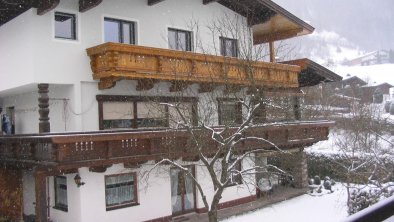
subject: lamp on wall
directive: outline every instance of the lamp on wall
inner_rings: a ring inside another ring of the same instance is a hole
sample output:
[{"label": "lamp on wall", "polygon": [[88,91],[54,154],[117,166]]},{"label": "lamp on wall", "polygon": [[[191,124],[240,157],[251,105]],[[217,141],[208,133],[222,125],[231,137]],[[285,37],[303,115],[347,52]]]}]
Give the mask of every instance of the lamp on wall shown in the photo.
[{"label": "lamp on wall", "polygon": [[79,174],[76,174],[76,177],[75,175],[74,180],[77,186],[79,187],[85,184],[84,182],[81,182],[81,178]]}]

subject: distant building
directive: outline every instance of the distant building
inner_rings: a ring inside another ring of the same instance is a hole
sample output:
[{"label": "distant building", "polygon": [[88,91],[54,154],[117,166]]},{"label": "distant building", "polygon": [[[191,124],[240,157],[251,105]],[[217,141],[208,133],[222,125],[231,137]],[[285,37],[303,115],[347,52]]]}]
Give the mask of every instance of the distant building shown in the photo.
[{"label": "distant building", "polygon": [[354,59],[345,62],[342,64],[349,66],[365,66],[381,64],[394,63],[394,51],[392,50],[379,50],[377,51],[371,52]]}]

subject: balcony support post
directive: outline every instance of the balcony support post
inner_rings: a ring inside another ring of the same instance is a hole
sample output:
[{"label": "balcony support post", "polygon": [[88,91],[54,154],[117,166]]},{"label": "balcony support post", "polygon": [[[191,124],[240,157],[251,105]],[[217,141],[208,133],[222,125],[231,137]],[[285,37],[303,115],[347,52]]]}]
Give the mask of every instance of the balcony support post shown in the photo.
[{"label": "balcony support post", "polygon": [[40,171],[36,171],[35,174],[35,192],[36,204],[35,208],[36,216],[36,221],[39,222],[48,222],[48,213],[47,192],[47,178],[45,173]]},{"label": "balcony support post", "polygon": [[270,58],[270,62],[274,63],[276,62],[275,59],[275,53],[274,42],[272,41],[269,42]]},{"label": "balcony support post", "polygon": [[49,90],[49,84],[38,84],[38,91],[39,95],[38,99],[39,105],[38,103],[39,108],[38,113],[39,111],[39,133],[46,133],[50,132],[49,111],[49,98],[48,94]]},{"label": "balcony support post", "polygon": [[293,101],[293,106],[294,116],[295,120],[301,120],[301,112],[300,101],[300,97],[296,95],[292,97]]}]

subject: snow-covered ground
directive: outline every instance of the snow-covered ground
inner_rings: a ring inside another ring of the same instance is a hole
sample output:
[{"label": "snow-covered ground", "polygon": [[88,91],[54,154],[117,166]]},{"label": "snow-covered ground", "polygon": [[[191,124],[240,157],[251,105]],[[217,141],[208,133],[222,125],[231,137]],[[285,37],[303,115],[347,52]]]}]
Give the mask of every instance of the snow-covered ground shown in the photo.
[{"label": "snow-covered ground", "polygon": [[325,222],[340,221],[347,217],[346,197],[347,197],[345,189],[341,184],[336,184],[333,188],[334,192],[330,194],[326,194],[321,196],[312,196],[307,194],[285,201],[251,212],[241,215],[232,217],[223,221],[228,222],[262,222],[260,221],[269,222],[294,222],[298,221],[307,222],[316,222],[314,221]]}]

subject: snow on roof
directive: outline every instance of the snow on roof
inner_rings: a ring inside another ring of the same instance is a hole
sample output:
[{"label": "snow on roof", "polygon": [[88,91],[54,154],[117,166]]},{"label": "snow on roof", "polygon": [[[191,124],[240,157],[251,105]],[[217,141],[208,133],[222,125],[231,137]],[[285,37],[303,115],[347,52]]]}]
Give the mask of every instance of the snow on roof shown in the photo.
[{"label": "snow on roof", "polygon": [[333,69],[336,73],[342,76],[347,77],[343,79],[348,79],[347,74],[349,74],[353,77],[354,76],[356,76],[362,79],[367,82],[372,83],[376,85],[379,85],[386,82],[392,85],[394,85],[394,64],[379,64],[381,65],[363,66],[338,66]]}]

